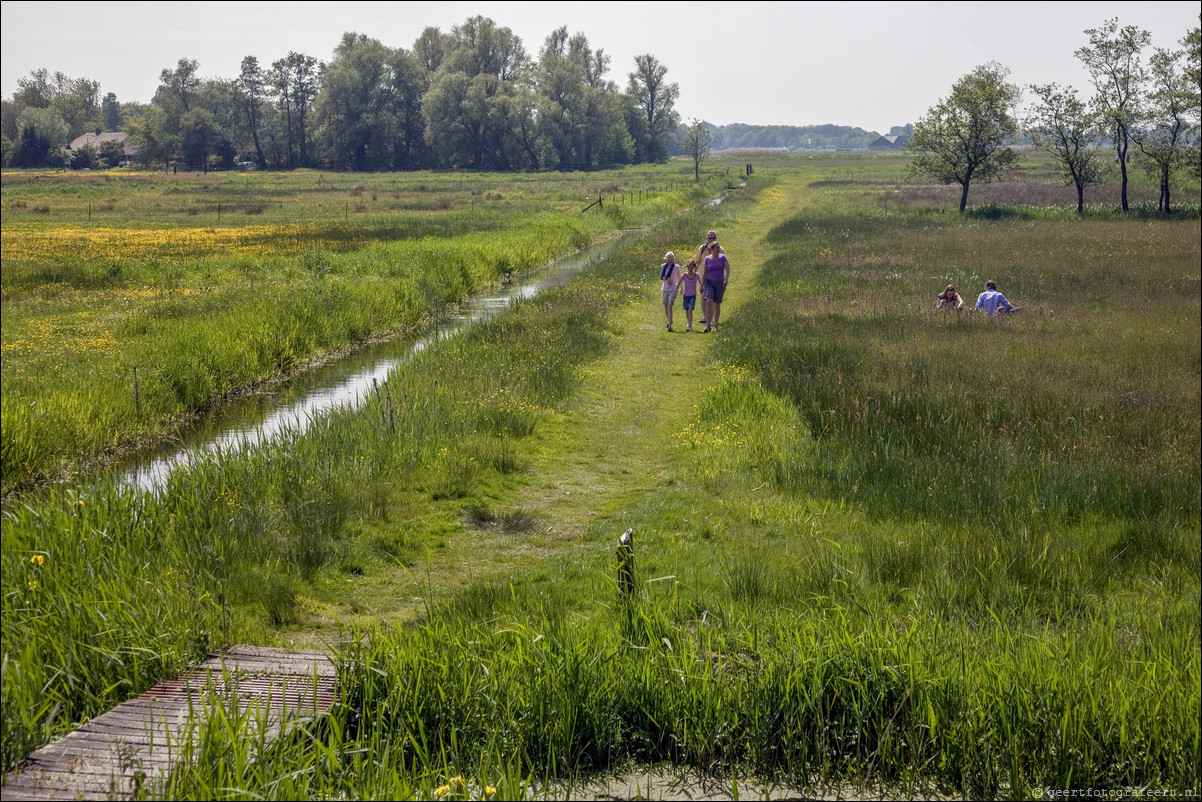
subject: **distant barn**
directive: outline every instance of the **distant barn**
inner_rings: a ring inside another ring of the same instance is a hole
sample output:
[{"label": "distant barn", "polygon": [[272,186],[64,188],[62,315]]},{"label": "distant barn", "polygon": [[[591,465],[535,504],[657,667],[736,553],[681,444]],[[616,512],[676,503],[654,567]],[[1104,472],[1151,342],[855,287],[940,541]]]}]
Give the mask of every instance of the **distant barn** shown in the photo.
[{"label": "distant barn", "polygon": [[789,147],[737,147],[724,149],[714,152],[720,152],[727,155],[770,156],[789,152]]},{"label": "distant barn", "polygon": [[890,135],[882,136],[872,142],[868,146],[868,150],[881,151],[894,151],[899,150],[905,146],[909,138],[908,134]]}]

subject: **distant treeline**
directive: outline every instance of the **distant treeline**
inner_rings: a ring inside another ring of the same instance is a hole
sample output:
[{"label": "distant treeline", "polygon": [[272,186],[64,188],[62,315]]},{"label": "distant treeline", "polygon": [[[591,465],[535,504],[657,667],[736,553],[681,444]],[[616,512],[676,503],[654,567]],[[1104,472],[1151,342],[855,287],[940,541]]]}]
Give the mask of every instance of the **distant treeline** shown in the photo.
[{"label": "distant treeline", "polygon": [[[327,62],[296,51],[268,65],[248,54],[235,77],[202,77],[200,63],[187,57],[160,71],[158,88],[149,103],[120,101],[113,92],[102,94],[99,81],[38,68],[22,79],[2,109],[3,165],[18,167],[101,168],[126,164],[184,169],[253,168],[275,170],[309,167],[331,170],[378,171],[461,168],[488,170],[586,169],[662,161],[679,151],[683,126],[675,107],[679,89],[653,54],[636,56],[624,87],[609,78],[611,57],[581,34],[559,28],[548,35],[534,57],[512,31],[478,15],[446,32],[428,26],[409,48],[392,48],[362,33],[345,33]],[[867,147],[877,134],[844,126],[758,126],[739,124],[713,128],[715,150],[737,148],[854,149]]]},{"label": "distant treeline", "polygon": [[[653,54],[636,56],[624,89],[608,78],[611,58],[582,35],[560,27],[547,36],[535,58],[512,31],[478,15],[446,32],[430,27],[408,48],[393,48],[361,33],[345,33],[328,63],[295,51],[267,66],[248,54],[237,77],[202,78],[199,62],[185,58],[160,72],[160,84],[149,104],[120,102],[112,92],[101,95],[99,82],[41,69],[20,80],[12,98],[3,102],[3,161],[6,166],[104,167],[129,162],[156,167],[289,169],[309,166],[332,170],[383,171],[449,168],[492,170],[582,169],[666,160],[680,121],[675,106],[679,89]],[[97,134],[93,145],[75,142],[83,134]]]},{"label": "distant treeline", "polygon": [[829,124],[808,126],[732,124],[713,128],[715,150],[746,148],[770,148],[842,150],[867,148],[869,144],[879,138],[880,134],[854,127]]}]

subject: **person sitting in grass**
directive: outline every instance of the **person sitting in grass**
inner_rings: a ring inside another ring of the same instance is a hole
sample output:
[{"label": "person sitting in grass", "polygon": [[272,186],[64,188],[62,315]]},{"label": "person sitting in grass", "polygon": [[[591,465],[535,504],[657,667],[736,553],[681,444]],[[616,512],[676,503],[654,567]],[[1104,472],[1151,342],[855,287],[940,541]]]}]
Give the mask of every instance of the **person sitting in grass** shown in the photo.
[{"label": "person sitting in grass", "polygon": [[979,295],[975,306],[976,310],[982,310],[992,316],[1016,311],[1017,307],[1010,303],[1003,294],[997,291],[996,282],[989,279],[986,283],[986,290]]},{"label": "person sitting in grass", "polygon": [[951,283],[937,297],[936,309],[953,309],[960,310],[963,306],[963,300]]}]

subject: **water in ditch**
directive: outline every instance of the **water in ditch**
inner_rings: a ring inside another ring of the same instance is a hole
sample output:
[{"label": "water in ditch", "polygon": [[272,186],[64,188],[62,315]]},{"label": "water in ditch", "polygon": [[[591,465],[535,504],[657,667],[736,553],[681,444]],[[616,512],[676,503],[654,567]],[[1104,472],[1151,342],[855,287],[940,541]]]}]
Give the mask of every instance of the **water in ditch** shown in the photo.
[{"label": "water in ditch", "polygon": [[469,297],[452,314],[440,316],[426,331],[371,344],[345,356],[298,373],[283,387],[242,397],[222,405],[217,412],[188,426],[173,443],[150,455],[143,454],[123,467],[125,483],[153,493],[164,487],[172,473],[209,453],[236,453],[269,443],[288,433],[303,431],[314,421],[336,408],[355,408],[364,403],[376,385],[383,384],[394,367],[437,340],[452,337],[471,326],[499,314],[517,300],[531,298],[545,290],[563,284],[606,257],[628,239],[621,236],[593,246],[520,277],[498,290]]},{"label": "water in ditch", "polygon": [[[301,432],[321,416],[337,408],[355,408],[363,404],[377,385],[383,384],[394,367],[438,339],[452,337],[467,328],[504,311],[515,301],[533,297],[547,289],[562,285],[627,243],[638,232],[632,232],[590,247],[517,278],[497,291],[468,297],[453,314],[442,316],[426,331],[365,346],[345,356],[298,373],[282,387],[241,397],[228,403],[182,430],[173,442],[148,455],[144,453],[119,466],[125,484],[153,493],[163,488],[174,471],[212,453],[236,453],[268,444],[288,433]],[[704,208],[716,208],[724,201],[724,194],[706,201]]]}]

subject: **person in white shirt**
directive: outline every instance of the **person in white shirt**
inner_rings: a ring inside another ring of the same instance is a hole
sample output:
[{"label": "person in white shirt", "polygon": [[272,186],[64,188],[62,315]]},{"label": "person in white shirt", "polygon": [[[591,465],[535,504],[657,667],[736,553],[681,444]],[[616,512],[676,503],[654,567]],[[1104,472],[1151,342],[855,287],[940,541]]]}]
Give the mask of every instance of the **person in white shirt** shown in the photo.
[{"label": "person in white shirt", "polygon": [[1013,311],[1017,308],[1008,301],[1004,295],[997,290],[995,281],[989,279],[986,283],[986,290],[978,296],[975,308],[987,312],[990,316],[1008,313]]},{"label": "person in white shirt", "polygon": [[676,264],[674,252],[667,252],[665,256],[665,260],[661,267],[662,290],[661,295],[667,322],[667,331],[672,332],[673,309],[681,277],[680,267]]}]

